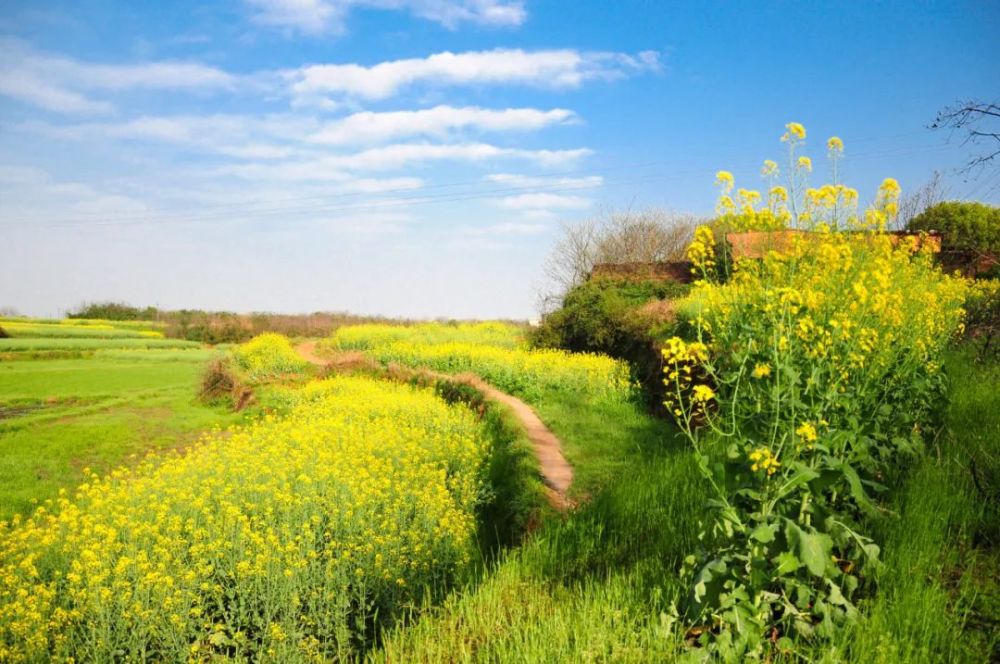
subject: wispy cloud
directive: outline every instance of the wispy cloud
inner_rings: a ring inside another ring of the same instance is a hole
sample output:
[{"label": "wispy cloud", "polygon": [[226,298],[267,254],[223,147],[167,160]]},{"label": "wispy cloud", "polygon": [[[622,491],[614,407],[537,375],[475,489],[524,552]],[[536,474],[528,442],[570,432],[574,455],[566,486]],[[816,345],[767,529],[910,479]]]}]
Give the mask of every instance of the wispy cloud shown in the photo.
[{"label": "wispy cloud", "polygon": [[659,52],[645,51],[635,55],[604,52],[582,52],[570,49],[534,51],[515,49],[498,49],[493,51],[443,52],[424,57],[387,61],[371,66],[355,64],[316,64],[285,72],[292,94],[300,103],[311,100],[321,102],[330,94],[369,99],[384,99],[392,96],[404,88],[420,83],[435,86],[520,84],[544,88],[575,88],[590,79],[615,79],[639,72],[658,70],[660,66]]},{"label": "wispy cloud", "polygon": [[359,112],[325,126],[309,138],[313,142],[333,145],[346,144],[375,143],[411,136],[447,137],[451,131],[465,129],[487,132],[531,131],[541,129],[549,125],[572,122],[577,116],[571,111],[564,109],[543,110],[531,108],[486,109],[478,107],[456,107],[441,105],[428,109],[387,112]]},{"label": "wispy cloud", "polygon": [[528,193],[500,198],[497,203],[502,207],[519,210],[534,210],[541,209],[552,210],[556,209],[565,210],[577,210],[589,208],[592,204],[591,200],[580,196],[548,193]]},{"label": "wispy cloud", "polygon": [[400,170],[418,164],[433,162],[489,162],[496,159],[508,159],[521,160],[544,167],[558,167],[571,164],[591,154],[591,150],[584,148],[565,150],[533,150],[501,147],[485,143],[433,144],[426,143],[404,143],[382,146],[348,154],[342,154],[273,163],[250,163],[221,167],[214,172],[251,179],[317,181],[342,179],[345,173],[360,171],[385,171]]},{"label": "wispy cloud", "polygon": [[315,36],[341,33],[346,30],[345,22],[350,12],[355,9],[398,10],[406,11],[418,17],[432,21],[451,29],[455,29],[464,23],[483,26],[504,27],[521,25],[527,17],[523,0],[245,0],[251,11],[251,19],[261,25],[282,29],[289,32]]},{"label": "wispy cloud", "polygon": [[555,187],[573,189],[581,189],[597,187],[603,185],[603,177],[598,175],[577,177],[554,177],[531,176],[521,174],[498,173],[488,175],[483,179],[506,187],[521,188],[541,187],[548,188]]},{"label": "wispy cloud", "polygon": [[18,39],[0,38],[0,94],[54,112],[72,114],[90,114],[109,113],[114,107],[109,101],[94,99],[87,95],[96,91],[119,91],[132,89],[197,90],[232,88],[238,80],[232,75],[217,68],[198,63],[163,61],[134,64],[109,64],[86,62],[38,51]]},{"label": "wispy cloud", "polygon": [[211,115],[143,116],[129,120],[109,122],[89,122],[70,124],[56,124],[40,121],[28,121],[17,126],[53,138],[83,141],[99,141],[116,140],[165,143],[193,149],[198,152],[212,153],[246,159],[278,159],[291,157],[307,137],[318,129],[320,122],[310,117],[290,114],[258,115],[212,114]]}]

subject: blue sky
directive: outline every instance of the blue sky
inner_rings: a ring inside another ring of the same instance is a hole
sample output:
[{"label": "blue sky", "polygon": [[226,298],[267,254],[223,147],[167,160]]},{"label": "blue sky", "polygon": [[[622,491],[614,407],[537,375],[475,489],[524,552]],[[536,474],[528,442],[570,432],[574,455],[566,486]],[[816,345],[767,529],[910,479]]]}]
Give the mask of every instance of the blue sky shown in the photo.
[{"label": "blue sky", "polygon": [[0,304],[33,314],[57,314],[86,300],[116,299],[140,305],[293,312],[335,310],[417,317],[532,317],[543,281],[541,267],[562,223],[632,204],[708,215],[714,206],[714,171],[731,169],[740,185],[758,187],[760,162],[779,156],[784,122],[799,121],[808,129],[808,151],[819,165],[826,137],[836,133],[845,140],[844,180],[869,196],[887,175],[911,190],[943,170],[952,196],[1000,202],[1000,181],[964,179],[953,171],[971,155],[959,136],[927,130],[939,108],[964,98],[996,99],[1000,93],[1000,7],[996,2],[912,3],[567,2],[518,0],[235,0],[228,2],[5,2],[0,24]]}]

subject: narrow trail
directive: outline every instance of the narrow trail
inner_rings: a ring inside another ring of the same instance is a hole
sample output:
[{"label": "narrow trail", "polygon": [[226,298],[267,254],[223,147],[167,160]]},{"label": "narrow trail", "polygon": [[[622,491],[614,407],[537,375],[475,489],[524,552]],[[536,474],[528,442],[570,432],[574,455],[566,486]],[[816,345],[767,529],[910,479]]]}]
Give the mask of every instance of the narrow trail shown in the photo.
[{"label": "narrow trail", "polygon": [[[542,421],[530,406],[518,398],[494,388],[479,377],[471,374],[451,375],[424,369],[420,373],[429,377],[459,382],[475,388],[483,393],[488,400],[502,404],[508,408],[522,425],[534,448],[549,503],[558,511],[563,512],[573,507],[574,503],[566,495],[573,478],[573,469],[563,455],[561,442]],[[356,366],[363,357],[362,353],[349,353],[338,359],[324,359],[315,354],[316,342],[304,342],[295,347],[302,358],[317,366],[335,369],[339,366]]]}]

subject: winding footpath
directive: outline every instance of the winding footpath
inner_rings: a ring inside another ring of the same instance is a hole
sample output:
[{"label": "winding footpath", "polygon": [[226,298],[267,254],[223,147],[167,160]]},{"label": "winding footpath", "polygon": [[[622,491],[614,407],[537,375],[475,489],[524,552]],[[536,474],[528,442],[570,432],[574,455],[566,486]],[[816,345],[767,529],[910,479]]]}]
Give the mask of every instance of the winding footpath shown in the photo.
[{"label": "winding footpath", "polygon": [[[477,376],[469,374],[452,375],[426,370],[422,374],[435,379],[443,379],[463,383],[481,391],[488,400],[505,405],[522,425],[533,446],[548,499],[553,508],[562,512],[575,506],[566,494],[573,480],[573,469],[563,455],[561,442],[542,421],[531,407],[523,401],[511,395],[498,390]],[[304,342],[295,347],[302,358],[315,365],[327,368],[335,368],[342,364],[350,365],[355,362],[342,363],[335,360],[327,360],[316,355],[316,342]],[[359,359],[352,356],[352,360]]]}]

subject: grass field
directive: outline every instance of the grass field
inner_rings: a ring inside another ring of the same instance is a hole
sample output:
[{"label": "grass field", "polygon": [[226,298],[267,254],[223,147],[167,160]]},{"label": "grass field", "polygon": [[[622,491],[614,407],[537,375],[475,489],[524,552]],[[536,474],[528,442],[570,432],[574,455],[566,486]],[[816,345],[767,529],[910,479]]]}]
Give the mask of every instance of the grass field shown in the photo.
[{"label": "grass field", "polygon": [[[350,653],[377,662],[631,662],[666,661],[700,654],[685,645],[687,625],[673,618],[673,607],[687,588],[678,573],[686,556],[709,542],[698,540],[711,492],[698,471],[693,452],[672,424],[647,414],[637,400],[608,398],[603,390],[582,388],[573,381],[539,380],[521,393],[558,437],[576,475],[569,494],[580,506],[563,516],[547,515],[527,538],[504,536],[501,541],[520,544],[485,558],[463,585],[442,597],[443,581],[426,581],[426,595],[415,591],[405,606],[393,604],[393,613],[411,615],[382,634],[365,627],[365,637],[351,642]],[[947,356],[950,396],[940,435],[930,439],[929,450],[897,468],[881,513],[866,525],[884,552],[883,562],[859,603],[858,619],[825,643],[796,640],[793,650],[777,653],[773,661],[885,662],[984,662],[998,659],[1000,599],[1000,513],[995,500],[1000,452],[1000,366],[975,363],[969,349],[958,349]],[[183,446],[212,425],[234,423],[245,417],[195,402],[198,377],[215,350],[98,350],[82,358],[0,361],[0,518],[28,514],[34,504],[84,480],[85,466],[103,472],[130,462],[130,453]],[[534,464],[500,457],[489,468],[495,492],[506,500],[528,496],[537,473]],[[523,522],[523,513],[507,517],[496,499],[489,510],[480,512],[480,537],[485,543],[503,518]],[[293,408],[313,389],[290,386],[284,389]],[[212,639],[197,637],[202,654],[215,652]],[[289,661],[299,661],[301,653],[288,644]],[[311,427],[315,417],[302,410],[301,421]],[[299,629],[293,621],[280,623],[281,630]],[[342,636],[331,636],[343,655]],[[253,512],[270,507],[253,502]],[[197,463],[184,472],[200,473]]]},{"label": "grass field", "polygon": [[86,466],[102,473],[125,461],[129,454],[180,446],[192,441],[201,430],[238,421],[240,417],[220,408],[209,408],[196,401],[197,385],[205,363],[214,351],[196,350],[98,350],[91,356],[73,359],[1,361],[0,371],[0,520],[27,513],[35,504],[80,481]]}]

